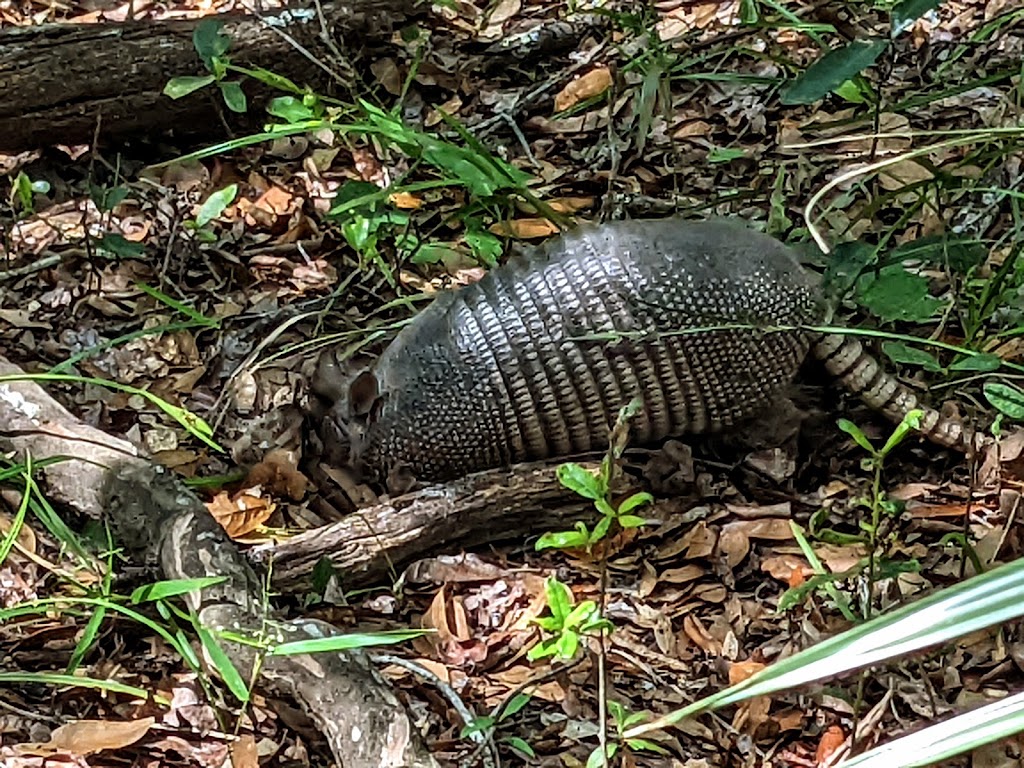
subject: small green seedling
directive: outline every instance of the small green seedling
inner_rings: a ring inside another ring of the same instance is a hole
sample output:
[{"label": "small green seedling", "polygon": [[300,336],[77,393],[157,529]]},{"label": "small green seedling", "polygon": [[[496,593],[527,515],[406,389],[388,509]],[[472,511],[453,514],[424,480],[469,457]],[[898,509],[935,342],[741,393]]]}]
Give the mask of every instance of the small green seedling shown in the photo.
[{"label": "small green seedling", "polygon": [[600,608],[594,600],[586,600],[575,605],[572,593],[568,586],[551,576],[545,582],[548,607],[551,615],[534,619],[535,623],[552,636],[544,639],[528,652],[527,658],[532,661],[542,658],[553,656],[566,660],[574,658],[579,648],[581,636],[612,630],[613,624],[601,617]]},{"label": "small green seedling", "polygon": [[603,755],[600,747],[595,749],[589,756],[586,764],[587,768],[599,768],[609,763],[623,745],[633,752],[646,752],[664,756],[669,755],[669,751],[652,740],[634,737],[625,739],[624,734],[631,728],[638,725],[646,720],[648,716],[644,713],[632,713],[620,702],[608,699],[607,707],[615,722],[617,741],[606,746],[607,756]]},{"label": "small green seedling", "polygon": [[[493,738],[499,726],[508,722],[512,717],[520,712],[533,698],[527,693],[521,692],[516,694],[505,703],[503,702],[492,714],[475,718],[460,731],[460,738],[468,738],[476,734],[483,734],[483,741]],[[531,758],[535,756],[535,751],[523,738],[515,736],[502,736],[498,740],[509,745],[513,749]]]},{"label": "small green seedling", "polygon": [[786,591],[780,599],[778,610],[785,611],[802,602],[809,594],[821,590],[828,596],[847,619],[853,621],[857,618],[847,599],[835,585],[839,582],[858,577],[866,572],[868,588],[862,592],[861,618],[870,619],[872,587],[879,579],[892,578],[906,572],[916,572],[920,566],[915,560],[897,561],[885,557],[885,521],[899,517],[903,509],[902,503],[887,496],[882,483],[882,476],[886,458],[919,426],[923,411],[913,410],[906,415],[881,448],[875,446],[857,426],[844,418],[837,423],[868,455],[862,460],[861,467],[873,476],[869,496],[853,500],[855,505],[866,509],[868,514],[859,521],[860,532],[852,533],[835,530],[827,525],[828,508],[821,507],[810,519],[810,534],[816,539],[841,546],[860,545],[868,552],[866,558],[843,573],[832,573],[827,570],[815,553],[803,528],[791,522],[794,535],[816,574],[802,584]]},{"label": "small green seedling", "polygon": [[589,550],[593,545],[607,537],[614,523],[621,529],[637,528],[645,524],[647,519],[632,513],[654,499],[649,493],[643,492],[634,493],[616,506],[612,504],[612,488],[618,461],[624,449],[628,435],[628,421],[639,412],[642,405],[639,400],[635,400],[621,410],[611,436],[610,445],[598,471],[594,473],[578,464],[570,462],[560,465],[557,470],[557,477],[561,484],[584,498],[592,500],[597,510],[603,515],[592,532],[584,522],[578,520],[572,531],[550,532],[543,534],[535,545],[537,550],[552,548]]}]

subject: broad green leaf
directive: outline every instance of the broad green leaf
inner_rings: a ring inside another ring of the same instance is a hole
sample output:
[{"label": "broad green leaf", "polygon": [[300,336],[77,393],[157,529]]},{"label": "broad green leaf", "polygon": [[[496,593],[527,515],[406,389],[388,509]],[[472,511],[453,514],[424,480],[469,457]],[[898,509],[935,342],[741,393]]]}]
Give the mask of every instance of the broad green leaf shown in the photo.
[{"label": "broad green leaf", "polygon": [[929,295],[929,281],[924,276],[912,274],[899,265],[892,265],[881,270],[875,275],[865,275],[858,284],[860,303],[871,312],[884,321],[924,322],[934,317],[945,304],[941,301]]},{"label": "broad green leaf", "polygon": [[220,88],[225,105],[232,111],[239,114],[244,114],[247,110],[247,99],[239,83],[234,81],[220,81],[217,86]]},{"label": "broad green leaf", "polygon": [[874,260],[876,252],[875,248],[865,243],[857,241],[849,241],[838,244],[829,255],[823,281],[828,293],[837,297],[845,295],[854,285],[866,267]]},{"label": "broad green leaf", "polygon": [[902,342],[887,341],[882,344],[883,353],[896,363],[920,366],[929,371],[938,372],[942,370],[942,366],[934,356],[926,350],[910,346]]},{"label": "broad green leaf", "polygon": [[197,52],[208,68],[212,70],[214,66],[213,61],[223,56],[229,48],[231,43],[231,38],[221,32],[224,22],[214,17],[208,17],[201,20],[193,32],[193,43]]},{"label": "broad green leaf", "polygon": [[203,227],[221,215],[224,211],[233,201],[237,194],[238,184],[232,184],[212,193],[201,205],[195,220],[197,226]]},{"label": "broad green leaf", "polygon": [[501,739],[512,748],[521,752],[531,758],[535,757],[535,752],[531,746],[526,741],[520,737],[513,736]]},{"label": "broad green leaf", "polygon": [[490,232],[480,229],[468,229],[463,237],[469,246],[475,258],[489,268],[495,267],[502,252],[501,240]]},{"label": "broad green leaf", "polygon": [[924,14],[942,4],[943,0],[903,0],[895,5],[891,12],[891,36],[895,38],[911,27],[916,20]]},{"label": "broad green leaf", "polygon": [[949,371],[968,372],[992,372],[998,370],[1002,365],[1002,360],[999,356],[988,353],[980,353],[982,354],[969,355],[955,362],[949,366]]},{"label": "broad green leaf", "polygon": [[[316,118],[314,112],[299,99],[292,96],[283,96],[272,99],[266,111],[273,116],[281,119],[288,123],[295,123]],[[374,192],[381,191],[376,186],[367,184],[367,186],[372,187]]]},{"label": "broad green leaf", "polygon": [[706,159],[710,163],[724,163],[747,156],[747,151],[739,148],[729,148],[713,147],[708,153]]},{"label": "broad green leaf", "polygon": [[179,99],[195,91],[214,83],[217,79],[212,75],[204,76],[181,76],[173,78],[166,84],[163,90],[163,94],[173,99]]},{"label": "broad green leaf", "polygon": [[527,693],[520,692],[513,697],[503,708],[501,714],[501,719],[503,720],[518,713],[532,700],[532,696]]},{"label": "broad green leaf", "polygon": [[741,0],[740,5],[739,18],[741,23],[745,25],[755,25],[760,19],[759,9],[757,4],[757,0]]},{"label": "broad green leaf", "polygon": [[410,262],[418,265],[440,263],[445,258],[454,254],[455,252],[451,247],[441,243],[428,243],[415,250]]},{"label": "broad green leaf", "polygon": [[620,528],[627,529],[638,528],[643,526],[649,521],[646,519],[636,515],[622,515],[617,518]]},{"label": "broad green leaf", "polygon": [[988,253],[983,243],[973,238],[940,235],[927,236],[901,245],[893,250],[888,256],[887,261],[891,263],[897,263],[909,260],[918,260],[941,266],[947,266],[953,271],[959,274],[965,274],[982,263]]},{"label": "broad green leaf", "polygon": [[560,465],[556,470],[557,478],[563,486],[584,498],[595,500],[603,498],[605,491],[596,475],[578,464],[571,462]]},{"label": "broad green leaf", "polygon": [[888,45],[888,41],[881,38],[853,40],[842,48],[830,51],[814,63],[800,76],[785,88],[781,96],[782,103],[787,105],[806,104],[819,100],[874,63]]},{"label": "broad green leaf", "polygon": [[867,103],[872,95],[872,93],[864,78],[858,76],[848,80],[833,90],[833,94],[846,101],[855,104],[862,104]]},{"label": "broad green leaf", "polygon": [[481,716],[476,718],[468,724],[463,727],[460,732],[460,738],[466,738],[474,734],[493,728],[496,723],[494,717],[485,716]]},{"label": "broad green leaf", "polygon": [[577,629],[591,619],[597,609],[596,603],[591,600],[584,600],[573,608],[565,618],[564,625],[567,628]]},{"label": "broad green leaf", "polygon": [[98,185],[90,185],[90,197],[100,210],[104,211],[108,211],[112,209],[128,197],[131,191],[126,185],[118,185],[114,187],[105,187]]},{"label": "broad green leaf", "polygon": [[563,624],[572,609],[573,601],[572,593],[568,586],[553,577],[548,577],[545,582],[548,608],[553,616],[559,619]]},{"label": "broad green leaf", "polygon": [[595,526],[588,543],[589,544],[602,540],[607,536],[610,529],[611,524],[614,519],[612,516],[604,515]]},{"label": "broad green leaf", "polygon": [[556,640],[555,645],[558,655],[564,659],[571,659],[575,657],[579,647],[579,637],[575,632],[569,631],[561,634]]},{"label": "broad green leaf", "polygon": [[590,530],[582,531],[577,530],[546,531],[533,547],[538,551],[549,549],[586,549],[590,541]]},{"label": "broad green leaf", "polygon": [[625,515],[642,506],[653,502],[653,497],[650,493],[644,492],[638,492],[629,497],[620,504],[618,510],[619,515]]},{"label": "broad green leaf", "polygon": [[98,249],[114,257],[122,259],[131,259],[141,257],[145,252],[145,248],[142,243],[128,241],[124,236],[119,233],[105,233],[99,240],[97,244]]},{"label": "broad green leaf", "polygon": [[858,445],[871,455],[875,454],[876,450],[875,448],[860,429],[852,422],[846,419],[839,419],[837,424],[840,429],[850,435]]},{"label": "broad green leaf", "polygon": [[983,392],[991,405],[1007,416],[1016,420],[1024,420],[1024,391],[1016,387],[1000,382],[988,381],[984,384]]}]

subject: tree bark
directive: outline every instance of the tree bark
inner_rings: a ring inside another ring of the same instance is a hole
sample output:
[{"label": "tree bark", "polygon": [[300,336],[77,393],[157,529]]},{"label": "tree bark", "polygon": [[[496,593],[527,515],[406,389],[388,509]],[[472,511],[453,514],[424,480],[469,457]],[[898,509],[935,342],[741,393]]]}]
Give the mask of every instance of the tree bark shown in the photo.
[{"label": "tree bark", "polygon": [[[175,101],[162,93],[170,77],[208,74],[192,43],[192,34],[201,19],[163,21],[142,21],[96,25],[49,25],[11,28],[0,33],[0,151],[12,152],[57,144],[101,143],[111,145],[130,136],[226,136],[222,115],[228,113],[216,87],[208,87]],[[225,23],[224,32],[233,39],[229,53],[232,63],[247,67],[262,66],[301,85],[323,86],[330,78],[328,70],[352,86],[353,72],[349,62],[337,61],[336,50],[355,57],[363,48],[387,41],[394,26],[410,21],[414,0],[348,0],[321,5],[328,29],[323,31],[315,5],[271,11],[259,17],[228,13],[220,17]],[[249,98],[251,119],[258,125],[264,114],[259,100],[269,92],[251,80],[243,88]],[[306,57],[277,31],[284,32],[323,66]],[[358,51],[348,47],[345,41],[358,41]],[[326,45],[321,35],[334,42]]]}]

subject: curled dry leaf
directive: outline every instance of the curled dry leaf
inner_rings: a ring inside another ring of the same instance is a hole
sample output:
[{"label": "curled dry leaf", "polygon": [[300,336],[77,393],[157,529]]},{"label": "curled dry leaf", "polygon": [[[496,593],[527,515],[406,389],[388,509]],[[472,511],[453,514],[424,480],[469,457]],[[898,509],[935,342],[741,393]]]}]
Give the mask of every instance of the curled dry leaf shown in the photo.
[{"label": "curled dry leaf", "polygon": [[558,227],[552,222],[545,218],[526,218],[494,223],[489,229],[494,234],[522,239],[532,239],[546,237],[559,232]]},{"label": "curled dry leaf", "polygon": [[783,554],[764,558],[760,569],[791,588],[798,586],[815,572],[803,557],[793,554]]},{"label": "curled dry leaf", "polygon": [[588,72],[566,85],[561,92],[555,96],[555,111],[560,112],[570,108],[580,102],[601,94],[612,85],[612,76],[610,70],[606,67],[598,67]]},{"label": "curled dry leaf", "polygon": [[261,462],[250,469],[245,482],[246,487],[259,486],[273,496],[286,496],[296,501],[302,500],[310,484],[305,475],[299,471],[294,453],[286,450],[274,450],[267,453]]},{"label": "curled dry leaf", "polygon": [[276,505],[269,499],[262,498],[252,493],[243,491],[230,498],[226,491],[218,493],[213,500],[206,505],[211,514],[225,530],[231,538],[240,538],[255,531],[267,521],[276,509]]},{"label": "curled dry leaf", "polygon": [[846,737],[841,727],[837,725],[831,725],[822,736],[817,747],[815,761],[817,765],[824,765],[830,756],[844,744]]},{"label": "curled dry leaf", "polygon": [[18,752],[43,756],[59,752],[66,752],[83,756],[106,750],[120,749],[135,743],[147,733],[155,722],[155,718],[149,717],[131,721],[82,720],[65,724],[54,730],[49,742],[19,745]]}]

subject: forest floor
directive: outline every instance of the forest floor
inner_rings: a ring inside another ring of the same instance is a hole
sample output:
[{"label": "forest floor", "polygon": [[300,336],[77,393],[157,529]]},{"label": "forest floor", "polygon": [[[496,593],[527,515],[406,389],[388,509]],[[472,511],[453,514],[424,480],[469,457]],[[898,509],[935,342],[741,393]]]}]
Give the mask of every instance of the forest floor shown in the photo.
[{"label": "forest floor", "polygon": [[[364,63],[365,105],[347,104],[345,118],[374,131],[296,136],[177,161],[193,148],[164,143],[124,154],[73,147],[1,156],[0,353],[27,371],[77,374],[136,387],[205,418],[226,452],[216,452],[137,394],[77,380],[46,385],[82,421],[126,438],[192,483],[234,538],[249,545],[326,524],[383,492],[310,465],[307,408],[316,355],[324,346],[357,343],[360,354],[377,354],[389,337],[379,320],[401,320],[437,291],[476,280],[512,239],[534,243],[558,231],[529,199],[582,219],[680,215],[744,217],[793,242],[809,242],[805,207],[824,189],[814,220],[828,243],[869,243],[872,260],[840,309],[838,322],[963,345],[1004,361],[1019,361],[1024,287],[1015,245],[1024,241],[1021,194],[1024,15],[1015,0],[948,0],[897,33],[863,74],[839,79],[824,97],[799,104],[792,81],[814,90],[836,69],[808,70],[826,44],[889,39],[893,21],[882,5],[669,1],[592,15],[551,0],[439,5],[433,29],[393,37],[391,56]],[[612,716],[674,710],[850,625],[833,596],[815,588],[781,611],[780,598],[815,573],[790,524],[803,526],[840,596],[858,616],[875,615],[1023,552],[1017,506],[1022,441],[1008,428],[1014,411],[954,356],[890,340],[885,364],[983,432],[1001,412],[1009,444],[971,460],[911,437],[888,457],[877,489],[863,450],[835,425],[842,416],[882,443],[893,426],[840,393],[812,362],[805,367],[790,418],[756,423],[733,440],[631,448],[624,459],[627,484],[653,494],[646,525],[617,533],[590,552],[533,549],[538,531],[470,553],[437,550],[375,585],[283,598],[282,606],[361,632],[426,626],[436,633],[390,648],[446,683],[478,718],[491,713],[503,765],[584,766],[597,743],[599,691],[622,706]],[[76,659],[89,616],[59,607],[0,625],[0,670],[38,673],[66,671],[161,692],[174,702],[164,710],[100,688],[32,685],[0,689],[0,765],[222,765],[235,731],[252,737],[263,765],[326,765],[330,758],[316,734],[285,705],[255,696],[243,715],[207,695],[185,663],[141,623],[108,618]],[[763,697],[657,734],[612,761],[627,766],[820,766],[853,740],[857,750],[1024,687],[1020,627],[1015,624],[977,632],[931,652],[784,696]],[[74,594],[105,571],[100,557],[92,575],[31,517],[0,569],[0,606]],[[442,765],[487,765],[437,685],[392,663],[384,667]],[[526,658],[539,639],[549,574],[569,585],[575,601],[596,600],[615,629],[603,642],[588,636],[573,661]],[[110,23],[125,19],[128,5],[0,3],[0,23]],[[1016,740],[981,747],[959,765],[1019,766],[1024,744]],[[150,4],[132,7],[136,19],[211,13],[209,6]],[[50,741],[56,725],[82,720],[76,741]],[[885,510],[880,529],[867,534],[863,519],[874,502]],[[0,524],[10,531],[17,505],[0,508]],[[156,717],[147,731],[129,731],[142,713]],[[494,51],[516,49],[514,67]],[[102,530],[82,527],[102,547]]]}]

